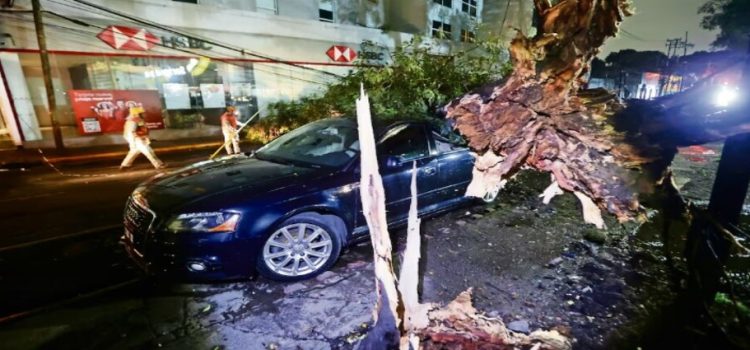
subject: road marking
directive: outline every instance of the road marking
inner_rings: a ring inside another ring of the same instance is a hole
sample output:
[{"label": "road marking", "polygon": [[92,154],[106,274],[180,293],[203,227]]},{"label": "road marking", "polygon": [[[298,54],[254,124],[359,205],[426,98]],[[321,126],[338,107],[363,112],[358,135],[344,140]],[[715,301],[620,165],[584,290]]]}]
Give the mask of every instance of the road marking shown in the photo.
[{"label": "road marking", "polygon": [[136,278],[133,279],[87,293],[78,295],[74,297],[45,305],[29,310],[19,312],[0,318],[0,324],[11,321],[56,308],[85,299],[100,295],[101,294],[128,286],[140,281],[142,279]]},{"label": "road marking", "polygon": [[21,197],[2,199],[0,199],[0,202],[18,201],[32,199],[36,199],[46,197],[54,196],[63,194],[66,192],[57,192],[53,193],[49,193],[34,195]]},{"label": "road marking", "polygon": [[115,229],[118,228],[122,228],[122,223],[117,223],[119,224],[108,225],[64,235],[52,237],[44,239],[33,241],[23,243],[4,247],[0,247],[0,253],[16,249],[25,248],[39,244],[59,240],[92,234]]}]

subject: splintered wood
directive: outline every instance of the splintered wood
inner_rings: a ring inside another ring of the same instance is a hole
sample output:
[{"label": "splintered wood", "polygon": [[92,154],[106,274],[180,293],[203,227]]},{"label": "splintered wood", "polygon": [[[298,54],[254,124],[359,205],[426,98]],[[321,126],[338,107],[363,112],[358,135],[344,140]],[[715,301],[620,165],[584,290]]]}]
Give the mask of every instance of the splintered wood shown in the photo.
[{"label": "splintered wood", "polygon": [[500,319],[487,317],[478,313],[471,303],[471,289],[460,294],[454,301],[442,308],[431,310],[428,315],[431,324],[420,332],[422,349],[432,350],[445,349],[495,349],[499,350],[532,349],[555,350],[571,349],[572,345],[568,339],[556,331],[546,331],[538,330],[527,335],[512,332],[508,330]]},{"label": "splintered wood", "polygon": [[373,250],[377,300],[374,310],[375,330],[381,333],[382,337],[398,337],[398,328],[401,323],[397,311],[400,299],[396,287],[396,277],[393,270],[392,255],[392,246],[387,227],[385,204],[385,194],[377,160],[375,139],[370,112],[369,100],[362,86],[360,98],[356,100],[358,129],[361,154],[361,163],[360,191],[363,211],[370,233]]},{"label": "splintered wood", "polygon": [[537,36],[528,38],[519,33],[509,48],[514,70],[507,80],[466,95],[446,106],[447,117],[454,120],[457,130],[468,139],[471,148],[479,154],[476,164],[474,178],[467,192],[469,196],[482,197],[523,167],[533,168],[553,174],[553,183],[543,197],[547,203],[560,189],[575,193],[584,207],[587,222],[603,227],[600,209],[613,213],[622,221],[632,219],[638,214],[639,204],[629,182],[632,175],[621,165],[637,166],[650,160],[637,150],[617,142],[619,137],[606,122],[606,114],[614,112],[622,106],[609,100],[599,101],[589,109],[586,100],[577,96],[590,62],[606,39],[616,34],[618,25],[630,11],[630,4],[624,0],[562,0],[553,5],[547,0],[536,0],[535,5],[540,18]]},{"label": "splintered wood", "polygon": [[387,227],[384,190],[378,167],[376,148],[367,96],[362,88],[361,97],[357,101],[357,115],[361,155],[361,177],[360,190],[364,213],[370,232],[374,254],[377,299],[374,311],[375,324],[360,345],[360,349],[390,349],[396,346],[403,350],[434,349],[534,349],[565,350],[570,349],[570,343],[567,338],[555,332],[537,331],[528,336],[508,331],[501,320],[482,316],[471,304],[471,291],[464,292],[454,301],[442,308],[437,305],[420,303],[418,295],[420,244],[418,209],[417,177],[418,169],[415,162],[412,166],[411,191],[411,202],[408,220],[407,246],[403,255],[398,286],[393,267],[391,242]]}]

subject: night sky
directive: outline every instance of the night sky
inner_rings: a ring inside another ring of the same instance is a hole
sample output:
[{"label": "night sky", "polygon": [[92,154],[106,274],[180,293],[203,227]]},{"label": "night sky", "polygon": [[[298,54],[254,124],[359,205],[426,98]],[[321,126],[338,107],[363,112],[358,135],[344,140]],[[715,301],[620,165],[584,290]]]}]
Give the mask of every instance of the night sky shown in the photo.
[{"label": "night sky", "polygon": [[684,38],[685,32],[689,31],[689,42],[695,44],[694,48],[688,51],[688,54],[697,50],[707,50],[716,35],[700,28],[701,16],[697,14],[697,10],[707,0],[632,0],[636,8],[636,14],[626,19],[621,28],[636,37],[621,33],[617,37],[606,42],[600,57],[604,58],[610,52],[631,48],[638,50],[659,50],[666,53],[667,48],[665,42],[667,38]]}]

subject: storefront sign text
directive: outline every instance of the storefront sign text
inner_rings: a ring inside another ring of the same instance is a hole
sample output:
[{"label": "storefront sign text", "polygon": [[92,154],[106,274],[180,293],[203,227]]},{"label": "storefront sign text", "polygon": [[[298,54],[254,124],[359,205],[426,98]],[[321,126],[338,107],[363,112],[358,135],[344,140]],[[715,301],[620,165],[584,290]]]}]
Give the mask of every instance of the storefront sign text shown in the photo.
[{"label": "storefront sign text", "polygon": [[162,36],[162,43],[167,46],[174,48],[185,48],[194,49],[211,50],[213,46],[209,46],[205,41],[198,39],[190,37],[178,36],[174,36],[168,37]]}]

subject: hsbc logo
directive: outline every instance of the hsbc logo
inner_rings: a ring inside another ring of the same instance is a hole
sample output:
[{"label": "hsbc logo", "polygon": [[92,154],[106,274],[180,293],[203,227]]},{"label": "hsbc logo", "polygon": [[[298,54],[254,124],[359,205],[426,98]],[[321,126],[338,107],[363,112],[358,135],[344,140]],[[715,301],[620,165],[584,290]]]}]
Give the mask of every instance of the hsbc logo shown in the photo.
[{"label": "hsbc logo", "polygon": [[353,49],[346,46],[337,45],[333,45],[326,51],[326,55],[334,61],[337,62],[351,62],[355,60],[357,56],[357,52]]},{"label": "hsbc logo", "polygon": [[123,26],[109,26],[96,36],[101,40],[113,48],[119,50],[145,51],[149,50],[159,43],[159,39],[145,29],[135,28]]}]

